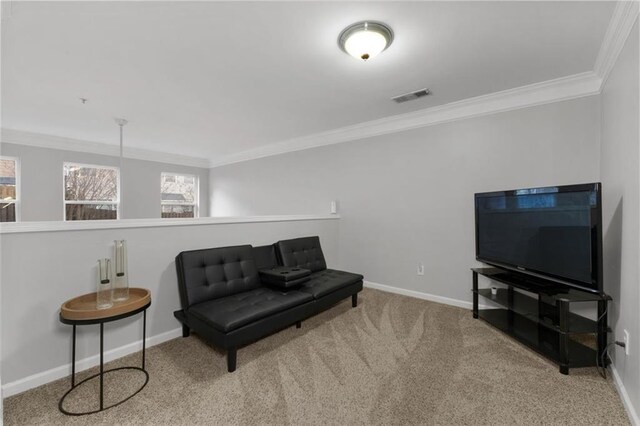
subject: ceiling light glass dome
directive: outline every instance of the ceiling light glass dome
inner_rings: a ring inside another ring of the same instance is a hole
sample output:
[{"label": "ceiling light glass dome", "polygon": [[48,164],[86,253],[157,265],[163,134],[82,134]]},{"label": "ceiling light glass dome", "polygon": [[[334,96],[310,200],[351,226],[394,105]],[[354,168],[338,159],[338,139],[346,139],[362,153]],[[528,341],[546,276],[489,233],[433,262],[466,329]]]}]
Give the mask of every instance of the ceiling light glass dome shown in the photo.
[{"label": "ceiling light glass dome", "polygon": [[374,57],[386,49],[393,42],[393,33],[390,27],[382,23],[373,21],[364,21],[353,24],[342,31],[339,37],[339,44],[342,50],[355,58],[366,61]]}]

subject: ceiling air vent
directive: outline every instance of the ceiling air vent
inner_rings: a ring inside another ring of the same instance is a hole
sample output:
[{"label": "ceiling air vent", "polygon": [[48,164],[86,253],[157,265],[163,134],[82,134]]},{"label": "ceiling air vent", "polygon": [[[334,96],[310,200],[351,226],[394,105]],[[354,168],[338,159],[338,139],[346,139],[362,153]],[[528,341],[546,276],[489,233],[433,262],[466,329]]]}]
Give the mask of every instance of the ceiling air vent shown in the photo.
[{"label": "ceiling air vent", "polygon": [[413,92],[397,96],[391,99],[397,103],[402,103],[420,98],[431,94],[430,90],[428,89],[422,89]]}]

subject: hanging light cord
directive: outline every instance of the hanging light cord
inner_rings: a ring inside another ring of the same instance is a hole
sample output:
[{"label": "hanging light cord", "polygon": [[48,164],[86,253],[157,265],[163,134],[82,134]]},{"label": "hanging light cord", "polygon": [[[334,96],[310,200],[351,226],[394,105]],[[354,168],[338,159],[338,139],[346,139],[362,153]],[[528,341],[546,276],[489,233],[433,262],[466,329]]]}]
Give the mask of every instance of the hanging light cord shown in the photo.
[{"label": "hanging light cord", "polygon": [[123,159],[123,127],[129,122],[125,119],[117,118],[115,120],[118,125],[120,129],[120,136],[119,155],[120,153],[119,160],[119,169],[120,167],[119,176],[119,181],[120,187],[118,192],[119,196],[119,207],[120,215],[122,212],[123,198],[121,195],[121,190],[123,186],[122,183]]}]

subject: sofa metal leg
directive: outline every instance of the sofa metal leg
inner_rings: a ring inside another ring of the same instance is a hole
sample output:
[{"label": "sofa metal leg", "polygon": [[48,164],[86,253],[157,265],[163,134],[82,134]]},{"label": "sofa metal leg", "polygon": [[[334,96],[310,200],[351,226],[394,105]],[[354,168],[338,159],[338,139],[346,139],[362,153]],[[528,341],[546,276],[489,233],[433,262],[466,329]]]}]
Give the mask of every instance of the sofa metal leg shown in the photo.
[{"label": "sofa metal leg", "polygon": [[301,321],[297,321],[296,323],[296,327],[297,329],[301,328],[302,323]]},{"label": "sofa metal leg", "polygon": [[352,295],[352,307],[357,307],[358,299],[358,295],[357,293]]},{"label": "sofa metal leg", "polygon": [[182,324],[182,337],[185,338],[190,336],[190,329],[186,324]]},{"label": "sofa metal leg", "polygon": [[229,348],[227,351],[227,356],[228,372],[233,372],[236,370],[237,350],[236,348]]}]

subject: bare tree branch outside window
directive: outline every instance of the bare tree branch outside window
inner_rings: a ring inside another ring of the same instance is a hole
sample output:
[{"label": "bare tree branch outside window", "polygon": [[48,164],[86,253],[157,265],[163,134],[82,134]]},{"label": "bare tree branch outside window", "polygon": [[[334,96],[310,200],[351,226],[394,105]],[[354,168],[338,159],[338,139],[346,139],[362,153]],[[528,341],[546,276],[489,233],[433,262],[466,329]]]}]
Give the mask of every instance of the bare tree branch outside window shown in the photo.
[{"label": "bare tree branch outside window", "polygon": [[117,219],[118,197],[118,170],[113,168],[104,168],[97,166],[89,166],[70,164],[65,164],[64,168],[65,186],[65,216],[67,220],[96,220]]}]

